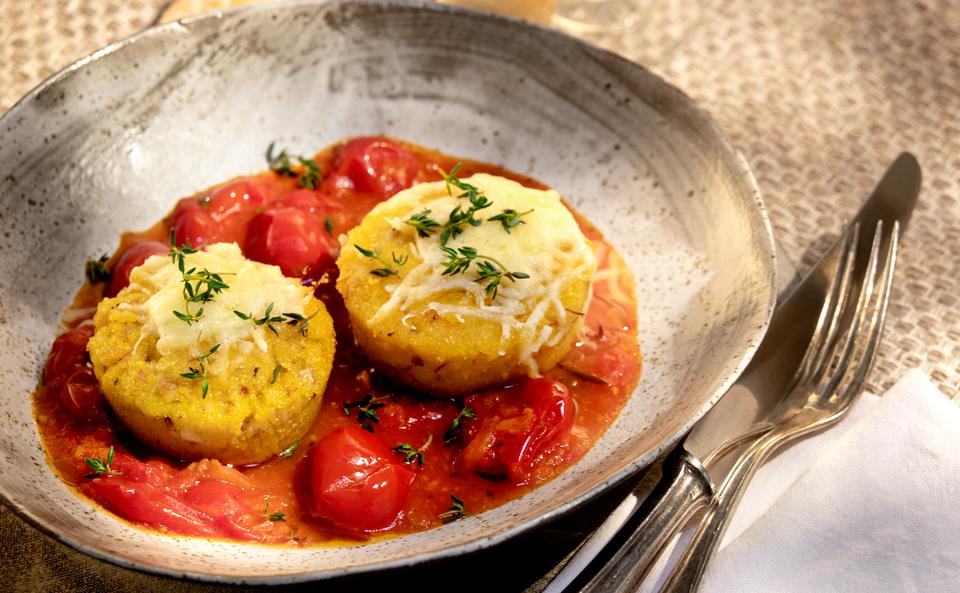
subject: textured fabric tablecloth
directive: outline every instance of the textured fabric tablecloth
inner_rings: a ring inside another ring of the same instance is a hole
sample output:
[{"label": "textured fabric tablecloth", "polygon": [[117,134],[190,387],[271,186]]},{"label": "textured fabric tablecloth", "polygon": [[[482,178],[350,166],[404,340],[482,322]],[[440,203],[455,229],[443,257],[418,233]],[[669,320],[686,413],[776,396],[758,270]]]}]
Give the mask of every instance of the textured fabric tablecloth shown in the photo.
[{"label": "textured fabric tablecloth", "polygon": [[[888,164],[903,149],[916,153],[925,173],[920,205],[904,241],[891,302],[887,332],[868,389],[883,393],[909,368],[920,367],[947,396],[960,401],[960,86],[960,1],[938,0],[810,0],[803,2],[748,0],[637,0],[638,14],[620,31],[596,36],[593,41],[645,65],[685,91],[710,112],[751,164],[765,197],[778,241],[803,271],[825,250],[844,218],[852,216]],[[0,114],[46,77],[84,55],[148,26],[157,16],[165,0],[0,0]],[[615,492],[580,513],[500,548],[470,558],[405,573],[336,582],[332,589],[363,589],[406,582],[424,589],[504,590],[539,589],[538,579],[572,550],[608,505],[616,501]],[[205,591],[216,587],[182,583],[112,567],[53,542],[4,509],[0,510],[0,541],[3,545],[0,581],[1,590],[100,591],[154,590]]]}]

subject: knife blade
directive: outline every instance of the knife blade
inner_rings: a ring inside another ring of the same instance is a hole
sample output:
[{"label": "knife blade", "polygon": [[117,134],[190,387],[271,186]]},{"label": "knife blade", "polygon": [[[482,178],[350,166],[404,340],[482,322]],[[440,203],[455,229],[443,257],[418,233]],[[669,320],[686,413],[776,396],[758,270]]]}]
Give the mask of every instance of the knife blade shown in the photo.
[{"label": "knife blade", "polygon": [[[631,494],[596,532],[602,541],[587,541],[549,585],[545,593],[573,590],[592,593],[631,592],[637,588],[661,549],[712,496],[713,485],[721,483],[733,461],[723,462],[723,455],[764,432],[766,424],[763,420],[776,406],[788,389],[814,331],[827,286],[838,265],[839,250],[835,245],[799,284],[783,298],[755,355],[738,380],[704,416],[664,461],[660,481],[646,499],[638,492]],[[921,180],[920,165],[911,153],[902,153],[890,166],[852,222],[860,223],[861,232],[872,235],[879,220],[898,221],[905,229],[917,202]],[[600,562],[590,562],[611,538],[619,547]],[[612,535],[623,523],[629,523],[630,535]],[[863,261],[867,254],[857,253],[858,260]]]}]

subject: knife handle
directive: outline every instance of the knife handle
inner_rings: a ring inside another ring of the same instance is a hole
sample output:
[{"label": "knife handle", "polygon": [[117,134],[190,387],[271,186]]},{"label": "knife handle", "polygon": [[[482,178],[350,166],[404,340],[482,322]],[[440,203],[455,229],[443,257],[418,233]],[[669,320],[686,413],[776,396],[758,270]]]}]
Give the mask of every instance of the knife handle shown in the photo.
[{"label": "knife handle", "polygon": [[661,480],[637,511],[643,519],[632,531],[622,545],[583,587],[580,593],[634,593],[663,547],[697,510],[705,506],[712,496],[713,489],[707,473],[698,460],[679,446],[664,460]]}]

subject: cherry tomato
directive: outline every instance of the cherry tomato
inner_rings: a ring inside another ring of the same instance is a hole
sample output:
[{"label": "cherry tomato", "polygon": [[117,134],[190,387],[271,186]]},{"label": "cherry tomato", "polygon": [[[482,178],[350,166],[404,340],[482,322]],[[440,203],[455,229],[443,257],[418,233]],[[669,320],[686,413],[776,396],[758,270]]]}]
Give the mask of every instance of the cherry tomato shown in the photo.
[{"label": "cherry tomato", "polygon": [[84,324],[57,337],[52,346],[44,368],[44,381],[46,386],[56,388],[65,384],[69,376],[73,374],[78,368],[84,365],[87,359],[86,350],[87,343],[92,335],[94,328],[92,324]]},{"label": "cherry tomato", "polygon": [[137,483],[126,479],[122,476],[104,476],[92,480],[89,484],[95,498],[126,519],[147,524],[155,528],[165,528],[171,532],[188,535],[214,537],[222,535],[213,518],[166,493],[162,489],[147,483]]},{"label": "cherry tomato", "polygon": [[214,190],[208,198],[201,199],[200,204],[218,225],[218,241],[242,243],[247,226],[252,218],[262,209],[265,201],[264,192],[259,183],[251,180],[238,180],[224,185]]},{"label": "cherry tomato", "polygon": [[476,410],[477,419],[470,421],[465,433],[469,441],[459,457],[458,464],[463,468],[494,479],[508,479],[517,485],[528,481],[533,470],[554,444],[572,429],[574,421],[574,405],[570,392],[562,383],[543,378],[527,380],[518,387],[467,397],[464,404]]},{"label": "cherry tomato", "polygon": [[154,458],[144,463],[121,449],[117,449],[110,469],[122,474],[124,479],[137,483],[144,483],[159,488],[163,486],[174,474],[176,470],[165,460],[158,458]]},{"label": "cherry tomato", "polygon": [[272,204],[276,207],[284,207],[295,208],[312,214],[321,213],[331,210],[341,210],[344,208],[338,204],[332,207],[330,203],[322,201],[313,190],[300,189],[281,196]]},{"label": "cherry tomato", "polygon": [[203,209],[199,201],[195,198],[186,198],[179,202],[173,213],[171,224],[176,245],[181,246],[188,244],[192,247],[199,247],[208,243],[221,242],[220,226],[207,211]]},{"label": "cherry tomato", "polygon": [[412,469],[402,463],[376,435],[356,427],[337,428],[321,439],[315,447],[311,470],[312,493],[318,514],[340,527],[357,531],[373,531],[388,528],[398,520],[416,474]]},{"label": "cherry tomato", "polygon": [[76,419],[86,422],[99,422],[106,421],[108,417],[105,400],[93,371],[88,366],[80,366],[67,380],[60,390],[60,399],[68,413]]},{"label": "cherry tomato", "polygon": [[294,208],[276,208],[257,214],[250,223],[244,245],[244,253],[249,259],[279,266],[284,274],[291,277],[302,277],[310,270],[333,265],[338,248],[336,244],[315,217],[308,213]]},{"label": "cherry tomato", "polygon": [[169,245],[154,241],[146,241],[134,245],[127,249],[120,258],[113,272],[111,283],[105,296],[114,297],[129,284],[129,277],[132,270],[145,262],[152,255],[166,255],[169,251]]},{"label": "cherry tomato", "polygon": [[372,137],[364,137],[351,140],[339,148],[334,158],[334,168],[337,172],[350,180],[356,191],[376,195],[382,198],[387,198],[412,185],[419,169],[419,161],[415,155],[401,148],[393,142],[382,138]]}]

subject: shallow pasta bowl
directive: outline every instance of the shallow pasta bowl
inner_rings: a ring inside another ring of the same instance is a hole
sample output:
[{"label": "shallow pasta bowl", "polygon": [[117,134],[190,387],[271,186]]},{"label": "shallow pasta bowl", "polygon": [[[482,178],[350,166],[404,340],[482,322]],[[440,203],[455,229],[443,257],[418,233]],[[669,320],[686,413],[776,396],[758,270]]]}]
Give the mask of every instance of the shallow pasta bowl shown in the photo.
[{"label": "shallow pasta bowl", "polygon": [[[641,67],[551,30],[503,18],[433,4],[343,1],[251,9],[190,19],[144,32],[78,62],[35,89],[0,120],[0,344],[0,370],[5,412],[0,419],[0,490],[7,505],[50,534],[92,555],[142,570],[227,582],[291,582],[405,565],[489,547],[566,512],[650,463],[692,425],[737,377],[763,335],[774,301],[773,243],[766,215],[749,168],[707,116],[680,92]],[[31,415],[30,396],[63,309],[81,282],[84,260],[114,248],[120,231],[141,228],[164,215],[178,197],[232,176],[262,169],[262,148],[272,140],[308,153],[345,136],[384,133],[457,155],[497,163],[548,182],[594,222],[628,260],[637,281],[641,343],[645,366],[641,383],[616,422],[584,458],[551,482],[497,509],[423,533],[351,547],[281,549],[157,535],[129,527],[74,495],[47,467]]]}]

